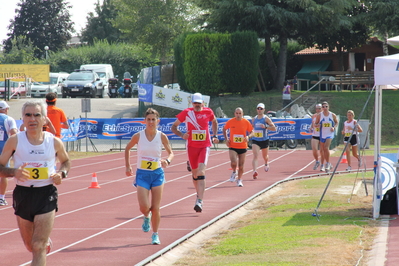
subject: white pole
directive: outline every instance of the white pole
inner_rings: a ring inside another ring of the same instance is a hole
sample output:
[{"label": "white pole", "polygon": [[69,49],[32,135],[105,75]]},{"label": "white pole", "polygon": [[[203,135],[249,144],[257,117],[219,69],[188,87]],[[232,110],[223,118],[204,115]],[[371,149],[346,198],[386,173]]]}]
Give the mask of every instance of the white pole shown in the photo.
[{"label": "white pole", "polygon": [[382,100],[382,92],[383,86],[377,86],[375,92],[375,115],[374,150],[374,165],[376,165],[376,169],[374,178],[373,197],[373,219],[377,219],[380,214],[380,205],[382,197],[381,173],[381,160],[380,156],[381,144],[381,122]]}]

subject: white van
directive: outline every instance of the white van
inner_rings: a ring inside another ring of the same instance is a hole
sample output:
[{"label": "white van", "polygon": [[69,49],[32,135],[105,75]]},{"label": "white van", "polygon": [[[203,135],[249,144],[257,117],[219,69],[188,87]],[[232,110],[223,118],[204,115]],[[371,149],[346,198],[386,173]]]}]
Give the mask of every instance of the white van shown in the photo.
[{"label": "white van", "polygon": [[63,93],[61,92],[62,84],[63,80],[67,78],[69,75],[69,73],[64,72],[61,72],[57,73],[50,73],[49,82],[34,82],[31,87],[30,94],[31,92],[31,97],[45,97],[46,93],[53,92],[58,94],[56,95],[60,95]]},{"label": "white van", "polygon": [[92,70],[97,73],[97,74],[100,78],[100,80],[103,84],[102,85],[104,89],[104,95],[107,95],[108,93],[108,82],[109,78],[114,78],[114,74],[113,70],[112,65],[108,64],[85,64],[87,65],[82,65],[80,66],[80,70]]}]

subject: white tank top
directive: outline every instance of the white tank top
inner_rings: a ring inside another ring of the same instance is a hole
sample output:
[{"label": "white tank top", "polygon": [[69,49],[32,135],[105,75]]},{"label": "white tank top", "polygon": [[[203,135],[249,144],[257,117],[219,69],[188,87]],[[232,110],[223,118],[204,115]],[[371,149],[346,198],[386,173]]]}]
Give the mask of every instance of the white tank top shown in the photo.
[{"label": "white tank top", "polygon": [[29,187],[32,186],[37,187],[41,187],[53,184],[53,179],[49,179],[51,174],[55,173],[56,157],[54,145],[54,136],[48,132],[43,132],[44,136],[43,142],[39,145],[33,145],[28,141],[25,130],[21,132],[17,133],[17,139],[18,141],[16,149],[13,155],[14,163],[14,167],[18,168],[25,163],[29,164],[25,167],[30,173],[30,179],[25,182],[21,182],[14,178],[17,185]]},{"label": "white tank top", "polygon": [[333,137],[334,135],[334,131],[331,131],[331,128],[335,126],[335,125],[331,111],[326,117],[322,111],[320,120],[321,130],[320,137],[324,139],[324,138]]},{"label": "white tank top", "polygon": [[[320,137],[320,127],[313,127],[312,136],[319,137]],[[314,117],[313,115],[312,121],[313,125],[316,125],[316,121],[317,117],[316,114]]]},{"label": "white tank top", "polygon": [[[350,121],[352,122],[345,121],[344,124],[344,136],[346,137],[350,137],[352,134],[353,128],[357,127],[356,126],[356,121],[354,120]],[[353,134],[357,134],[357,128],[353,133]]]},{"label": "white tank top", "polygon": [[139,140],[137,146],[137,155],[138,153],[137,162],[137,168],[140,169],[151,171],[155,170],[161,167],[161,162],[162,146],[161,131],[157,131],[156,135],[152,141],[148,141],[144,130],[139,132]]}]

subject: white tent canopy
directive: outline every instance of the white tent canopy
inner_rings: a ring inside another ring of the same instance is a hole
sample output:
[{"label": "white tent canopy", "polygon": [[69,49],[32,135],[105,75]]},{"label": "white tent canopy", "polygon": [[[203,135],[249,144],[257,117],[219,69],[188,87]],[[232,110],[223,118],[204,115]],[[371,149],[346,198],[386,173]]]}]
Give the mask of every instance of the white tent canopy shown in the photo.
[{"label": "white tent canopy", "polygon": [[[377,162],[377,167],[374,179],[373,200],[373,218],[375,219],[379,217],[381,198],[382,200],[381,175],[381,161],[380,157],[381,143],[381,121],[382,99],[382,91],[385,89],[397,89],[399,86],[399,54],[379,57],[375,59],[374,71],[375,89],[375,127],[374,146],[375,144],[374,153],[374,161]],[[399,43],[399,36],[398,36],[391,39],[397,38]],[[396,184],[398,184],[398,178],[397,176]]]},{"label": "white tent canopy", "polygon": [[[374,75],[375,85],[377,86],[390,85],[398,85],[399,83],[399,54],[393,54],[395,55],[384,56],[375,58]],[[399,35],[398,38],[399,40]]]},{"label": "white tent canopy", "polygon": [[387,39],[387,43],[390,45],[395,46],[399,45],[399,36],[397,36]]}]

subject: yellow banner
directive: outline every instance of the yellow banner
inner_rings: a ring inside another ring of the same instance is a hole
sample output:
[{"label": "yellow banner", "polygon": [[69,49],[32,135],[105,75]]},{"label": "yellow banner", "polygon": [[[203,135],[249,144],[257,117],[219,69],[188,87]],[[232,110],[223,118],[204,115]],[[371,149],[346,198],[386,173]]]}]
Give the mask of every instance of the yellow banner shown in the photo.
[{"label": "yellow banner", "polygon": [[26,78],[31,78],[37,82],[49,82],[49,78],[50,66],[47,64],[0,64],[0,81],[5,81],[6,78],[15,81],[25,81]]}]

